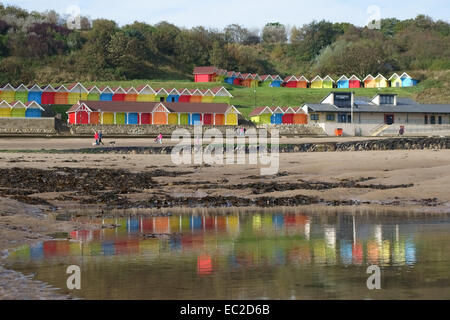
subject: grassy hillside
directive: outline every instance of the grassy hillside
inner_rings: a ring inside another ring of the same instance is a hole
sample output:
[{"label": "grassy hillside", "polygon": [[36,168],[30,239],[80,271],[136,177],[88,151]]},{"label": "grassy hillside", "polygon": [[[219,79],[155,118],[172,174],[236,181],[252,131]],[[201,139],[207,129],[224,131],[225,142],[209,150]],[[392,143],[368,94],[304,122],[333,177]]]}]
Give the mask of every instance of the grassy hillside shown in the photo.
[{"label": "grassy hillside", "polygon": [[[148,83],[154,88],[174,88],[181,89],[186,88],[190,89],[197,88],[203,89],[224,86],[233,95],[232,104],[239,108],[239,109],[246,118],[255,105],[258,106],[300,106],[307,102],[316,103],[320,102],[330,91],[347,91],[350,89],[320,89],[272,88],[260,87],[255,89],[219,83],[196,83],[189,81],[139,80],[134,80],[130,81],[82,82],[86,87],[91,85],[116,87],[120,86],[124,87],[137,86]],[[437,72],[421,71],[429,76],[427,79],[419,83],[419,86],[408,88],[363,88],[351,89],[357,96],[364,96],[373,97],[377,92],[392,93],[398,94],[399,97],[408,97],[423,103],[450,103],[450,70]]]}]

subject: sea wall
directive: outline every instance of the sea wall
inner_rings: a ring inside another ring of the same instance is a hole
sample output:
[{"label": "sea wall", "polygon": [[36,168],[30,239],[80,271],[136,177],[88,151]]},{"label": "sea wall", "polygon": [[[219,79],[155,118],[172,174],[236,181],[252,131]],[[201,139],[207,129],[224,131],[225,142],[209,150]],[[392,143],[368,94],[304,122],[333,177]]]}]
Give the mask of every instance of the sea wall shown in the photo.
[{"label": "sea wall", "polygon": [[4,118],[0,117],[0,134],[56,134],[55,125],[55,118]]},{"label": "sea wall", "polygon": [[[194,132],[194,126],[190,125],[183,126],[171,125],[70,125],[70,131],[72,135],[91,135],[96,131],[102,131],[105,135],[136,136],[140,136],[144,135],[154,136],[160,133],[166,136],[170,136],[177,129],[187,129],[192,135]],[[270,135],[274,129],[280,130],[279,131],[280,136],[309,136],[326,135],[321,126],[315,125],[263,125],[257,126],[256,129],[266,129]],[[216,128],[225,135],[227,130],[233,131],[237,128],[246,127],[248,130],[256,127],[243,126],[202,126],[202,131],[204,132],[209,129]]]},{"label": "sea wall", "polygon": [[[279,152],[282,153],[321,152],[367,151],[388,150],[401,150],[450,149],[450,138],[384,138],[386,139],[361,141],[339,142],[307,143],[297,144],[279,145]],[[170,154],[175,146],[157,146],[153,147],[109,147],[91,148],[72,150],[63,150],[62,153],[103,153],[136,154]],[[243,147],[235,147],[235,149],[240,148],[245,148],[245,153],[254,152],[255,149],[251,149],[247,146]],[[271,147],[269,144],[266,151],[271,152]],[[264,147],[257,147],[256,150],[266,149]],[[195,146],[190,146],[193,153],[194,151]],[[223,151],[226,152],[225,146]]]}]

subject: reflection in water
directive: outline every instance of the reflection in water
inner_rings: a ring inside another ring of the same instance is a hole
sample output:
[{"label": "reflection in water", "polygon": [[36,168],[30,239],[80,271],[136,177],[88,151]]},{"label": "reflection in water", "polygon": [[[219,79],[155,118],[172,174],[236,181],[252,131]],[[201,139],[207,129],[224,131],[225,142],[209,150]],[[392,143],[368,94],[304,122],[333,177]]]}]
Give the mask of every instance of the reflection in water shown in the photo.
[{"label": "reflection in water", "polygon": [[[88,286],[80,295],[91,298],[252,298],[265,297],[278,298],[301,297],[302,293],[310,298],[341,297],[364,298],[369,294],[364,287],[366,276],[364,266],[372,264],[380,265],[385,270],[395,272],[394,268],[408,267],[416,269],[428,261],[445,261],[449,256],[448,250],[438,250],[439,255],[433,256],[434,238],[440,235],[439,241],[449,239],[448,220],[430,224],[425,221],[391,221],[387,218],[374,221],[343,214],[336,218],[324,218],[316,215],[292,214],[211,215],[190,215],[156,217],[137,217],[102,219],[96,222],[106,225],[117,224],[116,229],[86,230],[70,232],[70,241],[45,241],[34,245],[21,247],[11,254],[9,261],[11,267],[25,271],[36,271],[42,281],[54,281],[62,287],[65,280],[65,274],[54,270],[73,263],[82,265],[90,281],[100,281],[104,287],[121,286],[125,289],[107,293]],[[338,283],[348,278],[347,285],[351,289],[356,274],[361,279],[355,292],[341,292]],[[137,292],[125,294],[126,289],[133,291],[134,286],[125,284],[126,279],[138,284]],[[109,275],[96,280],[101,269]],[[158,287],[160,291],[150,290],[145,285]],[[397,283],[400,287],[401,279],[384,284]],[[207,290],[203,286],[216,291],[213,295]],[[433,234],[434,227],[441,231]],[[202,279],[201,286],[195,284]]]}]

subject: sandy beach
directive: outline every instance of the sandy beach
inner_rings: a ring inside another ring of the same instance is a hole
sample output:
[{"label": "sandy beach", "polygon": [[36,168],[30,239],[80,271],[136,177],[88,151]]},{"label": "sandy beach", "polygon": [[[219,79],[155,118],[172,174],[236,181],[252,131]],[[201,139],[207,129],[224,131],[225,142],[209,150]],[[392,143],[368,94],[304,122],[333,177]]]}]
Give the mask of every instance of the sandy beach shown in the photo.
[{"label": "sandy beach", "polygon": [[[87,222],[57,221],[55,217],[59,213],[75,212],[82,215],[89,211],[102,215],[117,209],[150,209],[182,207],[227,207],[231,206],[253,208],[259,205],[263,207],[292,206],[300,204],[353,209],[358,206],[368,208],[389,208],[426,214],[450,212],[450,150],[396,150],[390,151],[329,152],[293,153],[280,154],[278,175],[260,176],[260,165],[241,164],[225,165],[201,165],[195,164],[176,166],[169,155],[124,154],[37,153],[0,152],[0,250],[5,254],[5,250],[17,247],[23,244],[51,238],[55,232],[69,232],[75,229],[102,228]],[[0,149],[20,150],[29,149],[76,148],[88,141],[84,139],[62,139],[40,140],[13,139],[0,145]],[[142,145],[144,140],[126,140],[131,145]],[[4,282],[13,275],[2,273]]]}]

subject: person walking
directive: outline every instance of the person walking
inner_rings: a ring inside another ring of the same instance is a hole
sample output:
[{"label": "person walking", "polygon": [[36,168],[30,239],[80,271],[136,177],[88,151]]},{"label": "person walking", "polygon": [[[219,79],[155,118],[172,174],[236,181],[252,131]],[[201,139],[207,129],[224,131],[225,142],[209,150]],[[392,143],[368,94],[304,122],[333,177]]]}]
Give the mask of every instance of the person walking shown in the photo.
[{"label": "person walking", "polygon": [[103,136],[102,131],[99,131],[98,134],[98,139],[99,145],[101,143],[103,146],[104,144],[102,140]]},{"label": "person walking", "polygon": [[97,131],[95,131],[94,138],[95,142],[94,145],[99,145],[99,135]]}]

